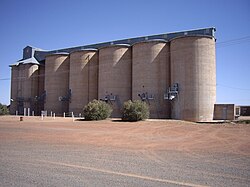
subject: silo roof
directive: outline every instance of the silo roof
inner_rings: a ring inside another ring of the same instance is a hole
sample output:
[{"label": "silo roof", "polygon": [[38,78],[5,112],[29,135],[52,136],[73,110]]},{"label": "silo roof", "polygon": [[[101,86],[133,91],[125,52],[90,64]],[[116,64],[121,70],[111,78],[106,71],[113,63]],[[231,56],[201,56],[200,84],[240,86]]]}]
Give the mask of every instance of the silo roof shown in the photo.
[{"label": "silo roof", "polygon": [[33,57],[26,59],[22,59],[13,64],[10,65],[10,67],[15,66],[17,66],[21,64],[35,64],[39,65],[40,63]]},{"label": "silo roof", "polygon": [[132,46],[134,44],[139,42],[155,40],[163,40],[167,41],[167,42],[179,37],[192,36],[201,36],[210,37],[214,38],[216,36],[214,34],[216,30],[213,26],[209,28],[203,28],[194,30],[190,30],[175,32],[159,34],[155,35],[143,36],[132,38],[117,40],[106,42],[99,43],[95,44],[91,44],[87,45],[74,47],[61,49],[48,51],[42,51],[41,49],[37,50],[35,50],[35,52],[34,56],[39,62],[44,60],[46,55],[50,54],[63,52],[70,53],[78,50],[82,50],[91,48],[98,49],[109,46],[116,45],[124,44]]}]

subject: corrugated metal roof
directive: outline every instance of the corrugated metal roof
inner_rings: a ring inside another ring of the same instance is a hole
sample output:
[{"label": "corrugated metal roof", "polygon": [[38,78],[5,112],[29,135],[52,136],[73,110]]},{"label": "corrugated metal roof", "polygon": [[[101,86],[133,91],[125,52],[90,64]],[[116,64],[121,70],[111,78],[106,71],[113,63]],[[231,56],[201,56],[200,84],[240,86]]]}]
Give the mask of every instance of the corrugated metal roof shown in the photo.
[{"label": "corrugated metal roof", "polygon": [[213,27],[209,27],[211,28],[204,28],[200,29],[183,31],[177,32],[166,33],[155,35],[144,36],[132,38],[118,40],[114,40],[114,41],[100,43],[87,45],[83,46],[79,46],[61,49],[48,51],[42,50],[37,48],[38,50],[35,49],[34,57],[39,62],[43,61],[48,54],[50,54],[62,52],[70,53],[78,50],[89,49],[89,48],[93,49],[97,49],[113,45],[126,44],[131,46],[136,43],[151,40],[159,40],[170,41],[176,38],[190,36],[200,36],[215,37],[214,32],[215,34],[216,29]]},{"label": "corrugated metal roof", "polygon": [[14,64],[11,64],[10,67],[13,66],[17,66],[21,64],[39,64],[37,65],[41,64],[33,57],[32,58],[24,59],[22,59],[18,61]]}]

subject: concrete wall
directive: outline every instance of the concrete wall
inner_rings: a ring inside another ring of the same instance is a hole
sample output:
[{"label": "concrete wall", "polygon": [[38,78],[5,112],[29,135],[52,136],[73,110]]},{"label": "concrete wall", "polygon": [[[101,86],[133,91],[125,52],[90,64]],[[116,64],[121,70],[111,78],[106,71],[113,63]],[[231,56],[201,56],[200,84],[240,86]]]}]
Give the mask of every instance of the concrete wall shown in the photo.
[{"label": "concrete wall", "polygon": [[215,104],[214,107],[214,120],[235,120],[235,105],[233,104]]},{"label": "concrete wall", "polygon": [[151,41],[147,42],[143,42],[137,43],[132,47],[133,54],[132,55],[132,73],[133,71],[132,80],[132,100],[138,100],[142,99],[138,95],[144,94],[154,98],[144,101],[149,104],[150,112],[150,118],[170,118],[170,104],[168,100],[164,100],[164,93],[168,89],[170,81],[169,52],[169,44],[165,42],[161,41]]},{"label": "concrete wall", "polygon": [[38,76],[39,80],[38,78],[39,83],[38,90],[38,95],[40,95],[44,92],[45,88],[45,84],[44,86],[45,82],[45,66],[41,65],[39,67],[39,75]]},{"label": "concrete wall", "polygon": [[216,100],[216,78],[215,55],[215,42],[213,38],[205,37],[180,37],[182,38],[177,38],[171,41],[170,47],[171,55],[171,84],[178,83],[179,85],[179,94],[177,98],[173,100],[172,114],[172,118],[176,119],[201,122],[204,121],[211,121],[213,118],[214,105]]},{"label": "concrete wall", "polygon": [[111,106],[113,108],[112,117],[121,117],[121,111],[124,101],[131,100],[131,81],[132,77],[131,66],[131,48],[128,46],[119,45],[109,46],[110,47],[101,48],[99,51],[99,65],[98,98],[101,99],[105,99],[105,96],[110,96],[111,97],[115,96],[115,101],[107,101]]},{"label": "concrete wall", "polygon": [[69,110],[70,112],[74,112],[76,114],[82,113],[83,109],[84,106],[94,99],[97,99],[98,95],[97,91],[98,89],[98,52],[95,50],[80,50],[82,51],[77,51],[70,54],[70,72],[69,87],[71,90],[72,94],[71,101],[69,105]]},{"label": "concrete wall", "polygon": [[[38,78],[38,95],[36,96],[41,97],[42,97],[42,94],[44,94],[45,88],[45,66],[43,65],[39,65]],[[46,100],[39,99],[39,100],[37,99],[35,103],[35,107],[36,107],[35,111],[35,115],[41,115],[41,111],[45,110],[44,109],[44,101]]]},{"label": "concrete wall", "polygon": [[69,55],[65,54],[53,54],[46,57],[45,66],[45,84],[46,96],[46,100],[44,108],[46,110],[47,110],[49,114],[51,111],[57,115],[61,115],[62,116],[64,112],[68,112],[68,105],[69,105],[68,101],[59,101],[59,97],[65,96],[68,94],[69,88]]}]

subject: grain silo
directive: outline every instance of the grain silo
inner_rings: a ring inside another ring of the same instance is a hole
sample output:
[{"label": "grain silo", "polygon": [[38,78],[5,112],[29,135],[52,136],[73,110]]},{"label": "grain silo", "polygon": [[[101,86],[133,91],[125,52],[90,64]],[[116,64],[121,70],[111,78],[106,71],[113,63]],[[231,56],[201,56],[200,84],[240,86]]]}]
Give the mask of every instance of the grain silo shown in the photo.
[{"label": "grain silo", "polygon": [[23,88],[23,96],[25,99],[26,97],[28,101],[26,102],[27,106],[23,105],[25,106],[23,107],[30,108],[30,111],[34,111],[35,110],[34,101],[35,97],[38,93],[38,72],[39,66],[36,64],[24,64],[25,68],[24,69],[26,78],[24,77],[25,78],[24,83],[25,84]]},{"label": "grain silo", "polygon": [[18,94],[18,87],[19,81],[18,83],[19,79],[18,80],[19,72],[19,67],[16,65],[12,65],[11,68],[11,101],[10,110],[10,114],[15,114],[18,109],[18,104],[17,100]]},{"label": "grain silo", "polygon": [[69,105],[69,110],[70,112],[74,112],[76,114],[82,113],[83,107],[91,101],[98,98],[98,92],[97,94],[98,88],[98,53],[96,49],[86,49],[82,50],[79,50],[75,51],[70,54],[70,69],[69,86],[72,95],[70,104]]},{"label": "grain silo", "polygon": [[118,45],[113,45],[104,47],[99,50],[99,73],[98,98],[106,101],[112,106],[113,110],[112,117],[121,117],[121,109],[124,102],[131,99],[131,83],[132,79],[131,58],[131,49],[129,45],[123,44]]},{"label": "grain silo", "polygon": [[150,118],[170,118],[170,105],[168,100],[164,100],[164,94],[168,88],[170,83],[170,74],[169,63],[170,65],[169,56],[169,44],[162,40],[154,40],[150,41],[146,41],[135,43],[132,48],[132,68],[133,72],[132,89],[132,100],[143,100],[149,104],[150,112]]},{"label": "grain silo", "polygon": [[44,108],[49,114],[51,111],[57,115],[62,115],[64,111],[65,112],[68,112],[68,106],[70,98],[69,81],[69,54],[67,53],[57,53],[53,54],[50,54],[46,56],[45,65],[45,82],[46,100]]},{"label": "grain silo", "polygon": [[215,27],[206,28],[138,37],[73,47],[48,51],[43,50],[35,47],[28,46],[23,49],[23,57],[12,66],[11,95],[11,103],[10,110],[13,115],[17,109],[22,115],[24,107],[37,110],[38,115],[42,109],[54,112],[58,115],[64,112],[74,112],[76,115],[82,112],[82,108],[90,101],[97,98],[105,101],[111,105],[113,109],[112,117],[121,117],[121,109],[124,101],[131,100],[142,100],[149,104],[150,112],[150,118],[168,118],[195,121],[209,121],[213,119],[213,110],[216,97],[215,36]]},{"label": "grain silo", "polygon": [[193,121],[211,121],[213,118],[213,112],[214,106],[216,99],[216,78],[215,55],[215,40],[213,37],[203,36],[184,36],[172,40],[170,45],[171,55],[171,85],[178,84],[178,95],[172,102],[172,118],[177,119]]},{"label": "grain silo", "polygon": [[16,100],[17,104],[17,110],[19,114],[24,114],[25,112],[27,116],[32,114],[30,113],[36,109],[35,104],[35,98],[38,93],[38,70],[39,66],[36,64],[28,63],[26,64],[19,64],[18,67],[18,76],[16,77],[18,86],[17,95],[16,99],[14,98],[12,99]]}]

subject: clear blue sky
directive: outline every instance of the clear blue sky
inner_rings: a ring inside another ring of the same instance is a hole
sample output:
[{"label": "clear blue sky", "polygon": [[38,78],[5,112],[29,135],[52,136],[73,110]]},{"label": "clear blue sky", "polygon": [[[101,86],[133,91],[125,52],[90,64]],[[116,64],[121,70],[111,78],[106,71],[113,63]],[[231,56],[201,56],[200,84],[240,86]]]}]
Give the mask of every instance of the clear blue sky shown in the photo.
[{"label": "clear blue sky", "polygon": [[[147,35],[209,27],[216,27],[217,48],[216,52],[217,68],[217,103],[232,103],[244,105],[250,105],[250,0],[211,0],[207,1],[197,0],[70,0],[66,1],[60,0],[0,0],[0,66],[0,103],[9,104],[10,96],[10,69],[8,65],[13,63],[22,58],[22,50],[25,46],[30,45],[40,48],[49,50],[102,42],[125,38]],[[241,40],[236,40],[244,37],[248,37]]]}]

